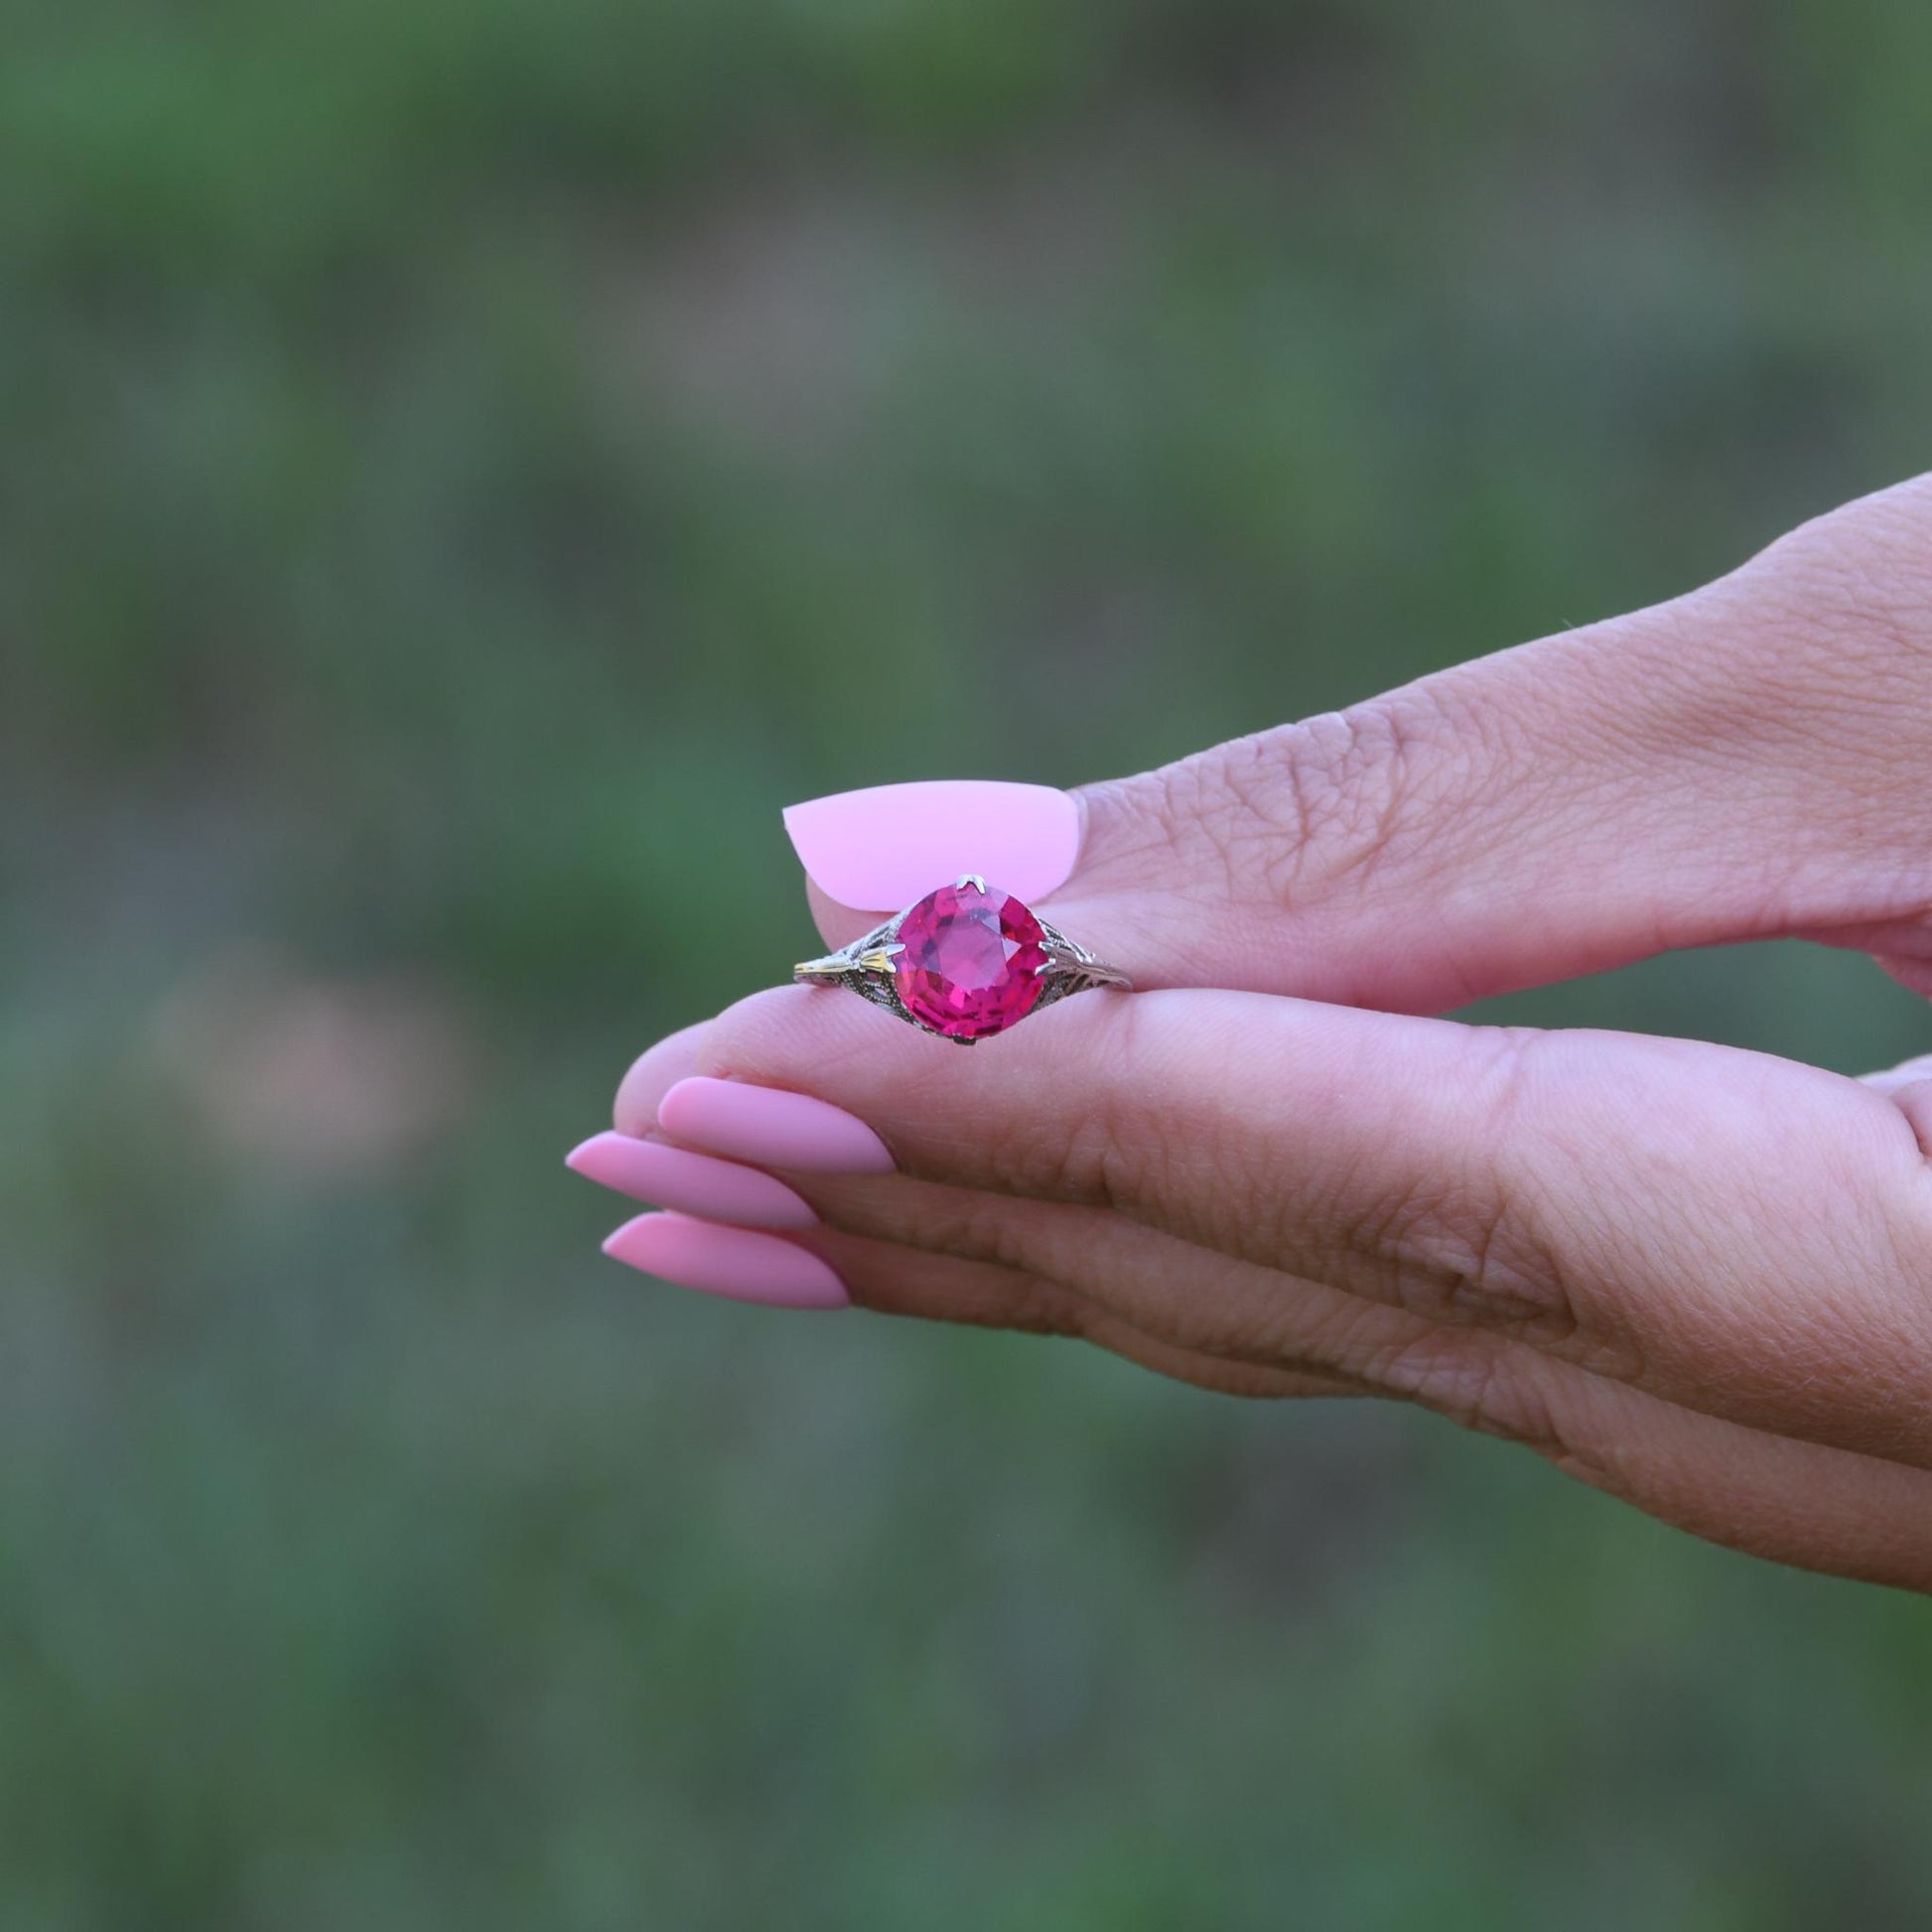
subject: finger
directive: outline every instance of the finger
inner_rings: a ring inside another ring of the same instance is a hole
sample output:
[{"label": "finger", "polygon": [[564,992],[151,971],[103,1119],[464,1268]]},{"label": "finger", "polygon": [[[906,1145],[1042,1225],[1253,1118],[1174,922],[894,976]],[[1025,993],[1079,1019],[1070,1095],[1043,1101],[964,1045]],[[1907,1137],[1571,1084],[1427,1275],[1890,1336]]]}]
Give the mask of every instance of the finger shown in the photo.
[{"label": "finger", "polygon": [[[1097,1209],[984,1195],[902,1177],[848,1179],[793,1173],[792,1182],[843,1228],[815,1239],[860,1302],[884,1311],[1085,1337],[1152,1370],[1225,1393],[1282,1397],[1378,1392],[1416,1401],[1479,1430],[1528,1444],[1561,1466],[1698,1534],[1778,1559],[1924,1588],[1924,1492],[1898,1480],[1905,1472],[1810,1445],[1786,1444],[1711,1420],[1687,1433],[1683,1413],[1663,1404],[1616,1411],[1579,1370],[1546,1384],[1534,1350],[1476,1330],[1453,1334],[1412,1314],[1218,1256]],[[704,1029],[694,1028],[653,1049],[627,1079],[627,1131],[639,1131],[638,1098],[683,1075]]]},{"label": "finger", "polygon": [[630,1065],[620,1084],[613,1112],[615,1129],[621,1134],[641,1137],[653,1126],[662,1096],[675,1083],[699,1070],[699,1047],[711,1021],[703,1021],[682,1029],[652,1045]]},{"label": "finger", "polygon": [[[1932,931],[1920,924],[1918,928],[1901,933],[1849,936],[1835,936],[1835,942],[1857,945],[1873,953],[1877,963],[1888,975],[1915,993],[1932,999]],[[1886,952],[1880,949],[1887,943],[1911,946],[1911,951]]]},{"label": "finger", "polygon": [[1932,1054],[1923,1054],[1906,1060],[1893,1067],[1862,1076],[1862,1083],[1881,1092],[1892,1093],[1915,1083],[1932,1079]]},{"label": "finger", "polygon": [[1911,1129],[1921,1153],[1932,1163],[1932,1055],[1922,1055],[1906,1061],[1893,1068],[1863,1076],[1862,1083],[1884,1095],[1896,1107]]},{"label": "finger", "polygon": [[[795,1238],[835,1267],[857,1304],[880,1311],[1083,1338],[1148,1368],[1215,1391],[1267,1397],[1379,1393],[1412,1402],[1469,1428],[1532,1448],[1566,1473],[1710,1540],[1769,1559],[1919,1590],[1932,1589],[1932,1473],[1820,1446],[1777,1438],[1676,1407],[1630,1387],[1601,1380],[1501,1337],[1416,1325],[1400,1345],[1370,1330],[1398,1311],[1374,1310],[1370,1320],[1306,1322],[1287,1369],[1270,1360],[1216,1353],[1144,1328],[1120,1311],[1119,1279],[1138,1240],[1155,1268],[1171,1272],[1176,1259],[1162,1237],[1121,1223],[1121,1237],[1096,1250],[1088,1226],[1054,1262],[1081,1256],[1082,1288],[1004,1263],[918,1249],[827,1227]],[[1180,1281],[1181,1301],[1221,1301],[1214,1275],[1241,1267],[1198,1252]],[[818,1185],[822,1211],[836,1216],[836,1194],[862,1184],[876,1200],[918,1185],[890,1179],[826,1186],[822,1176],[793,1175],[800,1185]],[[1170,1306],[1143,1281],[1132,1292],[1139,1306]],[[1008,1245],[1018,1254],[1041,1235],[1036,1223]],[[987,1212],[1038,1208],[1035,1203],[992,1203]],[[1039,1213],[1077,1217],[1079,1211],[1047,1207]]]},{"label": "finger", "polygon": [[[1924,850],[1919,779],[1932,735],[1898,730],[1898,719],[1921,716],[1932,604],[1902,610],[1871,587],[1932,574],[1932,477],[1846,507],[1706,589],[1653,609],[1571,630],[1442,672],[1354,707],[1242,739],[1159,769],[1075,793],[1083,830],[1073,879],[1049,897],[1053,920],[1148,987],[1220,986],[1420,1012],[1626,963],[1669,948],[1795,933],[1900,956],[1932,953],[1922,918],[1932,875]],[[962,806],[882,831],[901,872],[923,824],[933,855],[928,877],[889,907],[855,910],[815,888],[812,908],[828,944],[840,946],[960,869]],[[988,820],[988,845],[1008,849],[1028,793],[1038,793],[1043,845],[1064,830],[1059,796],[1024,786]],[[852,833],[849,795],[824,826],[804,807],[794,831],[809,862],[814,838]],[[828,865],[830,875],[864,884],[869,869]]]},{"label": "finger", "polygon": [[1912,1132],[1920,1152],[1928,1161],[1932,1161],[1932,1078],[1915,1081],[1891,1090],[1887,1097],[1904,1118]]},{"label": "finger", "polygon": [[844,1280],[854,1304],[878,1312],[1039,1335],[1086,1339],[1156,1372],[1221,1393],[1280,1398],[1377,1393],[1356,1378],[1307,1364],[1256,1361],[1196,1349],[1167,1333],[1147,1331],[1105,1302],[1060,1282],[1016,1267],[938,1250],[911,1250],[883,1241],[825,1229],[812,1246]]},{"label": "finger", "polygon": [[[1029,1023],[1019,1035],[962,1052],[891,1023],[860,1002],[793,987],[755,997],[724,1014],[699,1043],[702,1071],[744,1083],[813,1092],[881,1136],[900,1172],[967,1187],[1110,1206],[1187,1240],[1458,1325],[1476,1325],[1743,1425],[1908,1459],[1932,1459],[1932,1397],[1916,1367],[1932,1354],[1932,1174],[1899,1111],[1856,1083],[1761,1055],[1609,1034],[1522,1034],[1221,992],[1080,997]],[[670,1094],[659,1121],[684,1138],[720,1085]],[[706,1129],[713,1152],[759,1159]]]},{"label": "finger", "polygon": [[[854,909],[833,898],[808,875],[806,882],[808,905],[815,924],[828,950],[836,950],[865,935],[880,921],[880,911]],[[936,887],[943,882],[943,872],[933,874],[930,884]],[[894,912],[902,907],[886,908]]]},{"label": "finger", "polygon": [[[799,1190],[834,1229],[897,1248],[992,1265],[1053,1289],[1054,1331],[1087,1333],[1102,1314],[1183,1353],[1364,1383],[1386,1362],[1426,1336],[1433,1324],[1407,1311],[1208,1250],[1104,1208],[996,1194],[895,1174],[832,1177],[821,1173],[803,1175]],[[1002,1311],[1002,1325],[1035,1326]],[[1072,1308],[1074,1298],[1094,1306],[1084,1314]]]}]

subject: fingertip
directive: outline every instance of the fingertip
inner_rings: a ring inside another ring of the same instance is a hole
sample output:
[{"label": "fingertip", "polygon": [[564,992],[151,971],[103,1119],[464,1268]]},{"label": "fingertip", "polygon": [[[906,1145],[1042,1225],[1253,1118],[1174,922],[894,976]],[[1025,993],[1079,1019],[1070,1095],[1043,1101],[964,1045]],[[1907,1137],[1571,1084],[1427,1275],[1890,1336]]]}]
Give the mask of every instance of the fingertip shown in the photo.
[{"label": "fingertip", "polygon": [[607,1130],[582,1141],[565,1156],[564,1165],[571,1172],[587,1177],[598,1178],[609,1157],[611,1144],[626,1138],[615,1132]]},{"label": "fingertip", "polygon": [[1932,1161],[1932,1077],[1922,1076],[1905,1084],[1886,1090],[1886,1096],[1902,1113],[1911,1127],[1921,1153],[1928,1161]]},{"label": "fingertip", "polygon": [[1932,1053],[1913,1057],[1887,1069],[1876,1071],[1861,1076],[1861,1083],[1888,1095],[1916,1082],[1932,1079]]},{"label": "fingertip", "polygon": [[881,921],[877,912],[856,909],[834,898],[814,880],[806,876],[806,897],[813,921],[827,950],[836,950],[862,937]]},{"label": "fingertip", "polygon": [[620,1084],[613,1109],[614,1125],[617,1133],[634,1138],[644,1135],[654,1123],[662,1095],[680,1080],[698,1069],[700,1051],[714,1021],[707,1020],[682,1029],[649,1046],[627,1069]]},{"label": "fingertip", "polygon": [[621,1226],[601,1245],[607,1257],[673,1285],[722,1298],[798,1310],[831,1311],[850,1307],[851,1295],[829,1263],[802,1246],[765,1232],[717,1224],[676,1212],[662,1211],[637,1216]]}]

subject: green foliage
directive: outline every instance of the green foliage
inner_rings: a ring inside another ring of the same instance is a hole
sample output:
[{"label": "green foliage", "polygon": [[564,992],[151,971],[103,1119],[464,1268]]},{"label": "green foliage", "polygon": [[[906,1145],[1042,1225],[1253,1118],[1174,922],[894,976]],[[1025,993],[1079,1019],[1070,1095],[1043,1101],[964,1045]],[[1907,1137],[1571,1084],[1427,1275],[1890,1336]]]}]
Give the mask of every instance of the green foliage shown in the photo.
[{"label": "green foliage", "polygon": [[[932,770],[1071,781],[1135,766],[1690,585],[1809,513],[1923,463],[1927,11],[1915,3],[1560,7],[1171,0],[351,0],[181,5],[13,6],[0,59],[0,1923],[30,1932],[116,1927],[1104,1929],[1362,1925],[1765,1928],[1923,1922],[1930,1633],[1918,1606],[1706,1551],[1504,1450],[1396,1412],[1221,1404],[1038,1341],[758,1316],[621,1278],[595,1251],[618,1210],[560,1171],[632,1050],[771,976],[812,943],[776,812],[795,797]],[[1860,961],[1798,949],[1677,961],[1509,1004],[1518,1017],[1704,1034],[1857,1068],[1924,1047],[1923,1010]]]}]

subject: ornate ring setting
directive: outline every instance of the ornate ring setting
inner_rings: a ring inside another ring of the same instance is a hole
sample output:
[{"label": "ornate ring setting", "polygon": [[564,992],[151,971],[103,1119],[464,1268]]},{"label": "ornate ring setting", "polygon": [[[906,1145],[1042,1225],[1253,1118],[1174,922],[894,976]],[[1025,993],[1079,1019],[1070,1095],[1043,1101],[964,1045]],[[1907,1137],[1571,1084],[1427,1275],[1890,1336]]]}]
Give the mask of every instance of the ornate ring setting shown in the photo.
[{"label": "ornate ring setting", "polygon": [[1132,991],[1129,978],[1068,938],[1018,899],[974,875],[963,875],[836,952],[796,965],[792,976],[798,983],[845,988],[928,1033],[969,1046],[1059,1000],[1096,987]]}]

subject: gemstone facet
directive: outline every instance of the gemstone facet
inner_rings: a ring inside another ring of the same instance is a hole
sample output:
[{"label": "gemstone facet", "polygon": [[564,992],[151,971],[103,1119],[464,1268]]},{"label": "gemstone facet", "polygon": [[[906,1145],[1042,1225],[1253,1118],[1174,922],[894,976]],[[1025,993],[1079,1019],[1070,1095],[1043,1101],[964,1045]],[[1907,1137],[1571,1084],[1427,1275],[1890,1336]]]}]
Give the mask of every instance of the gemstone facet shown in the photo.
[{"label": "gemstone facet", "polygon": [[904,914],[896,936],[900,949],[894,964],[895,987],[902,1004],[922,1025],[955,1040],[973,1040],[1001,1032],[1026,1016],[1038,1001],[1044,984],[1039,975],[1047,960],[1040,923],[1017,897],[970,878],[930,894]]}]

